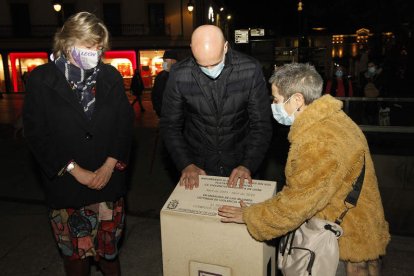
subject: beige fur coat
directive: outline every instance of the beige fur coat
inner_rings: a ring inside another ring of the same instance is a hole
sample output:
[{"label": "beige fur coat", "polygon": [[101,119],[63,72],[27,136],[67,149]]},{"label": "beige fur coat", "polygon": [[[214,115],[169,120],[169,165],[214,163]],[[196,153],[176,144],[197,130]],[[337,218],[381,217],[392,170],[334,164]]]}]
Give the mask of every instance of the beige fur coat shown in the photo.
[{"label": "beige fur coat", "polygon": [[298,227],[306,220],[314,216],[333,221],[344,211],[344,199],[352,188],[352,184],[360,173],[365,155],[366,169],[365,178],[357,207],[350,210],[341,225],[344,231],[343,236],[339,239],[340,253],[340,259],[356,262],[375,259],[384,254],[390,238],[388,224],[385,220],[382,204],[374,168],[365,136],[360,129],[342,110],[342,102],[326,94],[308,106],[292,125],[288,137],[291,144],[285,170],[286,184],[281,192],[271,199],[264,202],[245,208],[243,215],[244,220],[251,235],[258,240],[267,240],[281,236]]}]

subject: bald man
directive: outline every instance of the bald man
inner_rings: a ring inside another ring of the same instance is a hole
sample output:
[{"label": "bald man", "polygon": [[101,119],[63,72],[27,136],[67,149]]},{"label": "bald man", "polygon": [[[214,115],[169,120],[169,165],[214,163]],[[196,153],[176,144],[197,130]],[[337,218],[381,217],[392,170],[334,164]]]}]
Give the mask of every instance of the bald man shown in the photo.
[{"label": "bald man", "polygon": [[160,127],[165,144],[181,174],[180,182],[187,190],[198,186],[198,179],[199,175],[229,176],[228,186],[243,185],[246,180],[251,184],[252,176],[257,170],[264,157],[269,145],[272,133],[271,124],[271,114],[269,98],[261,67],[258,61],[250,57],[230,49],[220,28],[212,25],[202,25],[193,32],[191,40],[192,56],[177,63],[171,69],[169,79],[164,94]]}]

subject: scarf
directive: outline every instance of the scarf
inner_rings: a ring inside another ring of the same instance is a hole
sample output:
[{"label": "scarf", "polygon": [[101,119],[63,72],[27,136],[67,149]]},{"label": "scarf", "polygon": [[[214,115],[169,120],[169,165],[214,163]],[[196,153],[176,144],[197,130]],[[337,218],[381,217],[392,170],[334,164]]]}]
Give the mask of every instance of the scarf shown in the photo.
[{"label": "scarf", "polygon": [[99,65],[94,68],[89,70],[85,70],[78,67],[72,64],[62,55],[54,61],[59,70],[64,74],[66,79],[75,93],[77,97],[79,103],[83,108],[85,114],[89,120],[91,120],[95,105],[95,87],[96,83],[97,75],[99,71]]}]

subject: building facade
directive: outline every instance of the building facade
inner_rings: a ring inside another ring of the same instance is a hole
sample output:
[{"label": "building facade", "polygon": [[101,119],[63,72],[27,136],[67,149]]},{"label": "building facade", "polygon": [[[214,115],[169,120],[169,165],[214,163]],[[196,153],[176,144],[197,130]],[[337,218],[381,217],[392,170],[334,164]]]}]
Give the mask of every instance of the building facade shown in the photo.
[{"label": "building facade", "polygon": [[[208,23],[222,27],[224,31],[226,26],[219,11],[220,7],[215,1],[202,0],[198,1],[180,0],[75,0],[54,1],[46,0],[0,0],[0,92],[4,93],[25,92],[24,83],[25,78],[36,66],[48,62],[52,47],[54,33],[69,16],[80,11],[87,11],[95,14],[104,21],[111,34],[111,50],[105,54],[104,62],[110,63],[120,71],[124,78],[126,89],[136,67],[140,68],[146,88],[150,89],[156,75],[162,68],[162,57],[165,49],[176,49],[180,59],[190,54],[189,46],[191,35],[195,27]],[[56,12],[54,4],[60,4],[60,10]],[[193,11],[189,11],[189,6],[193,6]]]}]

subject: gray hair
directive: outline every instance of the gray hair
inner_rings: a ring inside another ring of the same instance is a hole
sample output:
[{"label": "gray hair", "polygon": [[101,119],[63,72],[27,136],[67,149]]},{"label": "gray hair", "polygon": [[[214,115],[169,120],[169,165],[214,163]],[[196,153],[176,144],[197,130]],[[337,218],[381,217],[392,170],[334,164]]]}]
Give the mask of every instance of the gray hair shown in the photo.
[{"label": "gray hair", "polygon": [[55,59],[63,54],[67,55],[69,50],[78,42],[86,43],[92,45],[100,44],[103,52],[109,48],[109,33],[103,22],[93,14],[88,12],[80,12],[68,18],[61,29],[57,31],[54,37],[54,45],[53,50]]},{"label": "gray hair", "polygon": [[298,93],[302,94],[304,98],[306,106],[315,100],[321,97],[323,84],[323,79],[313,66],[309,64],[299,63],[291,63],[275,68],[273,73],[268,82],[274,85],[278,88],[279,94],[284,97],[285,100],[292,96],[293,94]]}]

